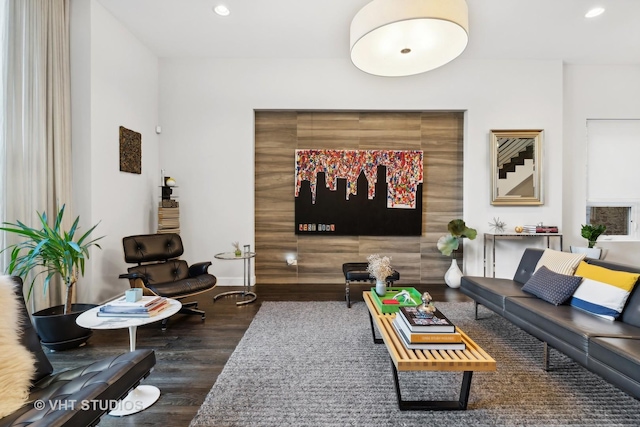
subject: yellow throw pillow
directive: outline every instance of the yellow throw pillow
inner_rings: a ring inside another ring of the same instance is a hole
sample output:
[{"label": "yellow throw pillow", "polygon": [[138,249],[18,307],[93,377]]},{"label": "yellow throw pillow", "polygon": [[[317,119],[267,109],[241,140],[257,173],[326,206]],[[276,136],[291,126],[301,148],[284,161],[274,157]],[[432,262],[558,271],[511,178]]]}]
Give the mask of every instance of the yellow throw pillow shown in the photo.
[{"label": "yellow throw pillow", "polygon": [[633,273],[622,271],[618,271],[586,263],[583,260],[579,265],[575,273],[575,275],[605,283],[615,286],[629,292],[632,290],[640,276],[640,273]]},{"label": "yellow throw pillow", "polygon": [[577,254],[549,249],[546,249],[537,264],[536,271],[541,267],[544,266],[550,270],[557,273],[567,275],[573,275],[579,263],[585,258],[585,254]]}]

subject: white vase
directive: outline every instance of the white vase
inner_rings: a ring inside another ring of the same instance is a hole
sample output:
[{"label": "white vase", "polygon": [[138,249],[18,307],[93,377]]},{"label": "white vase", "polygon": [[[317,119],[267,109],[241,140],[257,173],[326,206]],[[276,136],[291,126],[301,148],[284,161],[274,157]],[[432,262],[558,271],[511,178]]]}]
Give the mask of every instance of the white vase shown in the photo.
[{"label": "white vase", "polygon": [[444,278],[447,285],[452,288],[459,288],[460,286],[462,276],[462,272],[458,266],[456,259],[452,258],[451,265],[445,274]]},{"label": "white vase", "polygon": [[382,296],[384,296],[386,293],[386,282],[384,281],[377,280],[376,283],[376,291],[377,295]]}]

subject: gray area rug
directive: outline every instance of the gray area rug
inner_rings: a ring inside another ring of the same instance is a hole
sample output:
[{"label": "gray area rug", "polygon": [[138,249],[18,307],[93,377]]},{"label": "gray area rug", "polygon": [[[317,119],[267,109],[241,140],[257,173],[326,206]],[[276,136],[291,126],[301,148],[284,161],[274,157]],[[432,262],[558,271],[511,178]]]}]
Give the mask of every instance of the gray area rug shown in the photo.
[{"label": "gray area rug", "polygon": [[[542,343],[484,307],[480,307],[480,321],[473,320],[473,303],[436,303],[437,307],[466,332],[497,361],[497,372],[474,372],[468,410],[450,412],[428,411],[399,411],[397,404],[389,357],[384,344],[373,344],[366,306],[361,301],[348,310],[342,302],[265,302],[229,360],[192,422],[191,426],[434,426],[636,426],[640,425],[640,403],[555,350],[550,351],[551,372],[542,370]],[[462,373],[400,372],[400,382],[404,399],[458,399]]]}]

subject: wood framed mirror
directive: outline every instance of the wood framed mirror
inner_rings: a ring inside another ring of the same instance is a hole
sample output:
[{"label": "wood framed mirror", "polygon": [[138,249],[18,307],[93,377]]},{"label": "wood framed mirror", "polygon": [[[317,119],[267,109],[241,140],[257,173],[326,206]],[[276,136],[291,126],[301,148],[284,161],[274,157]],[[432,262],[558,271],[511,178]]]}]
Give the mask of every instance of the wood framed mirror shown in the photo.
[{"label": "wood framed mirror", "polygon": [[490,143],[490,149],[492,178],[491,205],[543,205],[542,182],[542,130],[491,130]]}]

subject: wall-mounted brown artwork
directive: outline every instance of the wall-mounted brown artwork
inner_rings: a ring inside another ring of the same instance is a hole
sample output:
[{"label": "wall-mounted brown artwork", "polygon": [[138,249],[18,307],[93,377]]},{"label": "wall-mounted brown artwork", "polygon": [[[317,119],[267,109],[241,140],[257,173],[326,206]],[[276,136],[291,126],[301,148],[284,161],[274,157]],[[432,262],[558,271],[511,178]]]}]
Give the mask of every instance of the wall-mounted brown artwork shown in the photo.
[{"label": "wall-mounted brown artwork", "polygon": [[130,130],[120,125],[119,131],[120,139],[120,171],[138,174],[141,174],[141,133]]}]

